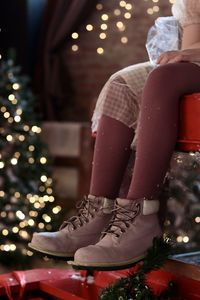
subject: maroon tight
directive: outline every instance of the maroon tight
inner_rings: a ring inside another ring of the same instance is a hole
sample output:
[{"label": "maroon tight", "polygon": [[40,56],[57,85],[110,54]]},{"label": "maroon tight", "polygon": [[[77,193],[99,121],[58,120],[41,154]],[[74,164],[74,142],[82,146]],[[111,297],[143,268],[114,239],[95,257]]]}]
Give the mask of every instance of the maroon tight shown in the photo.
[{"label": "maroon tight", "polygon": [[103,115],[99,123],[95,146],[93,162],[92,174],[90,186],[90,194],[97,196],[102,196],[114,199],[118,196],[119,191],[126,167],[131,153],[130,146],[134,136],[134,130],[128,127],[122,123],[112,118]]},{"label": "maroon tight", "polygon": [[[132,178],[127,196],[128,199],[135,199],[143,197],[150,199],[157,198],[162,186],[165,175],[169,165],[170,160],[176,144],[178,129],[179,101],[183,95],[196,92],[200,92],[200,67],[191,63],[176,63],[159,66],[150,73],[144,87],[142,101],[140,109],[141,113],[138,131],[138,135],[136,155]],[[134,134],[132,130],[120,122],[106,116],[102,116],[98,130],[93,165],[90,193],[97,196],[103,196],[113,198],[117,197],[130,153],[129,149]]]}]

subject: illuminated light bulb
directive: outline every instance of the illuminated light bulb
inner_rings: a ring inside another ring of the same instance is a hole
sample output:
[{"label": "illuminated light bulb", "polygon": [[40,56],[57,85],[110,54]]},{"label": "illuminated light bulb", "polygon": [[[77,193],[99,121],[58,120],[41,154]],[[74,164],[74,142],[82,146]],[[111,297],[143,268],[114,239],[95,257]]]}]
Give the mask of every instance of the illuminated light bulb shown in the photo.
[{"label": "illuminated light bulb", "polygon": [[183,242],[183,237],[182,236],[178,236],[176,239],[178,243],[179,241],[179,243]]},{"label": "illuminated light bulb", "polygon": [[7,229],[3,229],[2,232],[3,235],[6,236],[9,234],[8,230]]},{"label": "illuminated light bulb", "polygon": [[20,152],[15,152],[14,155],[17,159],[18,158],[20,157]]},{"label": "illuminated light bulb", "polygon": [[153,13],[153,9],[152,8],[148,8],[147,11],[148,14],[152,15]]},{"label": "illuminated light bulb", "polygon": [[39,214],[35,211],[29,211],[29,215],[32,217],[35,217]]},{"label": "illuminated light bulb", "polygon": [[8,142],[9,140],[9,142],[13,140],[13,139],[12,135],[7,135],[6,138]]},{"label": "illuminated light bulb", "polygon": [[15,158],[13,158],[12,157],[11,162],[12,165],[16,165],[18,162],[19,161]]},{"label": "illuminated light bulb", "polygon": [[44,229],[45,226],[43,222],[42,224],[41,221],[38,225],[39,230],[40,229]]},{"label": "illuminated light bulb", "polygon": [[121,7],[125,7],[126,6],[126,2],[124,1],[120,1],[119,4]]},{"label": "illuminated light bulb", "polygon": [[103,5],[100,3],[99,2],[96,6],[97,11],[98,10],[102,10],[103,9]]},{"label": "illuminated light bulb", "polygon": [[52,229],[52,228],[51,224],[47,224],[46,227],[46,228],[48,231]]},{"label": "illuminated light bulb", "polygon": [[16,198],[20,198],[21,196],[22,195],[18,192],[15,192],[14,195]]},{"label": "illuminated light bulb", "polygon": [[3,217],[3,218],[7,217],[7,213],[4,211],[0,213],[1,217]]},{"label": "illuminated light bulb", "polygon": [[45,157],[41,157],[40,160],[41,165],[42,164],[46,164],[47,160]]},{"label": "illuminated light bulb", "polygon": [[116,23],[117,28],[119,28],[119,29],[123,27],[124,26],[123,22],[119,21]]},{"label": "illuminated light bulb", "polygon": [[104,49],[100,47],[98,48],[97,49],[97,53],[101,55],[104,53]]},{"label": "illuminated light bulb", "polygon": [[128,42],[128,38],[124,36],[121,38],[121,42],[124,44],[126,44]]},{"label": "illuminated light bulb", "polygon": [[35,223],[33,219],[29,219],[28,222],[29,227],[30,226],[34,226]]},{"label": "illuminated light bulb", "polygon": [[23,228],[26,227],[26,223],[23,221],[19,223],[19,227]]},{"label": "illuminated light bulb", "polygon": [[118,16],[121,15],[121,11],[119,9],[115,9],[114,11],[114,15]]},{"label": "illuminated light bulb", "polygon": [[107,30],[108,26],[107,24],[103,23],[102,23],[100,27],[101,27],[102,30]]},{"label": "illuminated light bulb", "polygon": [[33,254],[33,252],[29,250],[28,249],[27,254],[28,256],[32,256]]},{"label": "illuminated light bulb", "polygon": [[12,86],[12,87],[14,90],[18,90],[20,87],[21,86],[17,83],[14,83]]},{"label": "illuminated light bulb", "polygon": [[16,111],[17,114],[20,115],[22,114],[22,109],[20,108],[19,107]]},{"label": "illuminated light bulb", "polygon": [[28,157],[28,161],[31,165],[32,164],[35,162],[34,158],[30,157],[29,159]]},{"label": "illuminated light bulb", "polygon": [[25,230],[21,230],[20,229],[19,234],[23,239],[28,239],[29,235],[28,234]]},{"label": "illuminated light bulb", "polygon": [[76,52],[76,50],[77,52],[79,48],[78,45],[74,44],[73,46],[72,44],[72,51]]},{"label": "illuminated light bulb", "polygon": [[11,244],[10,246],[10,250],[13,251],[17,250],[16,249],[16,245],[15,244]]},{"label": "illuminated light bulb", "polygon": [[19,232],[19,228],[15,226],[15,227],[12,228],[12,232],[14,233],[18,233]]},{"label": "illuminated light bulb", "polygon": [[160,9],[159,6],[153,6],[153,11],[155,12],[159,12]]},{"label": "illuminated light bulb", "polygon": [[94,27],[92,26],[94,25],[88,24],[86,26],[86,30],[88,31],[92,31]]},{"label": "illuminated light bulb", "polygon": [[55,200],[54,196],[50,196],[49,198],[49,202],[54,202]]},{"label": "illuminated light bulb", "polygon": [[28,224],[27,220],[25,220],[21,222],[20,221],[19,225],[22,229],[23,228],[27,226],[28,226]]},{"label": "illuminated light bulb", "polygon": [[189,237],[188,236],[184,236],[183,238],[183,242],[186,243],[190,242],[189,241]]},{"label": "illuminated light bulb", "polygon": [[9,100],[12,101],[15,99],[15,95],[14,94],[10,94],[8,97]]},{"label": "illuminated light bulb", "polygon": [[13,103],[14,105],[18,103],[17,99],[15,99],[12,101],[12,105]]},{"label": "illuminated light bulb", "polygon": [[10,252],[10,246],[8,245],[4,245],[4,251],[8,252],[9,250]]},{"label": "illuminated light bulb", "polygon": [[39,127],[37,127],[37,133],[41,133],[42,129]]},{"label": "illuminated light bulb", "polygon": [[158,0],[152,0],[152,2],[156,3],[160,1]]},{"label": "illuminated light bulb", "polygon": [[59,206],[57,206],[53,208],[52,211],[55,215],[56,214],[60,212],[61,211],[61,207]]},{"label": "illuminated light bulb", "polygon": [[0,197],[4,197],[5,196],[5,192],[4,191],[0,191]]},{"label": "illuminated light bulb", "polygon": [[73,32],[71,36],[72,36],[73,39],[78,39],[79,35],[77,32]]},{"label": "illuminated light bulb", "polygon": [[107,14],[103,14],[101,17],[101,18],[103,21],[107,21],[109,18]]},{"label": "illuminated light bulb", "polygon": [[1,112],[6,112],[6,107],[4,106],[1,107]]},{"label": "illuminated light bulb", "polygon": [[25,219],[25,216],[23,212],[19,210],[16,212],[16,216],[21,220]]},{"label": "illuminated light bulb", "polygon": [[30,129],[31,128],[27,125],[24,125],[23,129],[25,130],[23,131],[29,131]]},{"label": "illuminated light bulb", "polygon": [[[52,194],[53,190],[51,188],[47,188],[47,192],[48,194]],[[48,198],[48,200],[49,200],[49,199]]]},{"label": "illuminated light bulb", "polygon": [[14,120],[11,116],[10,118],[9,116],[8,121],[10,124],[13,123]]},{"label": "illuminated light bulb", "polygon": [[35,149],[36,148],[32,145],[31,145],[28,147],[29,151],[34,151]]},{"label": "illuminated light bulb", "polygon": [[47,180],[47,176],[46,175],[42,175],[40,178],[40,179],[42,182],[46,182]]},{"label": "illuminated light bulb", "polygon": [[45,201],[45,202],[49,201],[49,196],[48,195],[44,195],[43,197],[43,201]]},{"label": "illuminated light bulb", "polygon": [[5,112],[4,115],[5,118],[9,118],[10,117],[10,113],[9,112]]},{"label": "illuminated light bulb", "polygon": [[51,217],[46,214],[43,214],[42,217],[46,223],[52,222],[51,221]]},{"label": "illuminated light bulb", "polygon": [[195,220],[196,223],[200,223],[200,217],[196,217]]},{"label": "illuminated light bulb", "polygon": [[31,196],[29,199],[30,204],[31,203],[35,203],[36,200],[34,196]]},{"label": "illuminated light bulb", "polygon": [[124,14],[124,18],[126,19],[130,19],[132,17],[131,13],[127,12]]},{"label": "illuminated light bulb", "polygon": [[32,126],[31,130],[33,130],[31,131],[36,133],[38,129],[38,127],[34,125],[35,126]]},{"label": "illuminated light bulb", "polygon": [[20,122],[21,121],[21,117],[18,115],[14,117],[15,122]]},{"label": "illuminated light bulb", "polygon": [[42,207],[42,206],[39,202],[35,202],[34,205],[35,208],[38,209]]},{"label": "illuminated light bulb", "polygon": [[45,187],[44,186],[40,186],[39,189],[42,193],[43,192],[45,191]]},{"label": "illuminated light bulb", "polygon": [[39,203],[44,203],[44,201],[43,197],[40,197],[39,199]]},{"label": "illuminated light bulb", "polygon": [[23,135],[19,135],[18,139],[20,140],[18,141],[24,141],[25,140],[25,136]]},{"label": "illuminated light bulb", "polygon": [[0,59],[2,59],[2,55],[0,53]]},{"label": "illuminated light bulb", "polygon": [[131,10],[132,9],[132,5],[129,3],[127,3],[125,7],[126,10]]},{"label": "illuminated light bulb", "polygon": [[100,39],[106,39],[107,36],[106,33],[100,33],[99,35]]},{"label": "illuminated light bulb", "polygon": [[5,166],[4,162],[0,161],[0,169],[4,168],[4,164]]},{"label": "illuminated light bulb", "polygon": [[48,186],[49,185],[52,184],[52,178],[48,178],[47,181]]}]

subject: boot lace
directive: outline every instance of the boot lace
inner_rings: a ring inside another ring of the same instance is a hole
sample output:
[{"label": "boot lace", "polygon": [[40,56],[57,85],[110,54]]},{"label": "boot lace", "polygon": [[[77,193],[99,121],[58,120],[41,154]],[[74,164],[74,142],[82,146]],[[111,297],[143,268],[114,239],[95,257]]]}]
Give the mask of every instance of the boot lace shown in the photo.
[{"label": "boot lace", "polygon": [[141,204],[137,203],[135,204],[135,208],[130,210],[117,204],[116,204],[114,209],[113,210],[114,215],[105,231],[102,232],[102,237],[103,237],[108,234],[110,234],[115,236],[118,238],[119,238],[121,234],[125,232],[130,226],[130,223],[132,223],[140,211],[140,205]]},{"label": "boot lace", "polygon": [[63,222],[59,229],[60,230],[68,226],[68,225],[71,226],[72,230],[74,230],[78,227],[80,227],[89,222],[89,218],[93,218],[95,215],[95,213],[98,209],[96,204],[95,206],[94,200],[88,198],[84,196],[83,200],[77,203],[76,208],[78,212],[79,213],[75,216],[70,217],[68,220]]}]

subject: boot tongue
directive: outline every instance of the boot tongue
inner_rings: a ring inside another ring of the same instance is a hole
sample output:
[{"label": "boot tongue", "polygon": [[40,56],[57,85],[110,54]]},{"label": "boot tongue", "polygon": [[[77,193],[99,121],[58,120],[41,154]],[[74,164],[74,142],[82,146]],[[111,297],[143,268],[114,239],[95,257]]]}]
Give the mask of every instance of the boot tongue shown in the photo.
[{"label": "boot tongue", "polygon": [[127,208],[131,207],[134,202],[134,200],[125,199],[117,198],[117,204],[122,207]]}]

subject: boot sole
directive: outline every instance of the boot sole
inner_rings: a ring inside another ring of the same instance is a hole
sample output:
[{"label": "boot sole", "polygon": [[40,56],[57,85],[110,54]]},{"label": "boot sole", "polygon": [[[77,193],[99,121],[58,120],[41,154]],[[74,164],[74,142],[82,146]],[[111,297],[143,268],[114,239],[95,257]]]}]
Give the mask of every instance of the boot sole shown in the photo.
[{"label": "boot sole", "polygon": [[47,250],[41,249],[33,244],[29,243],[28,246],[30,249],[36,251],[37,253],[44,254],[46,257],[55,259],[64,260],[72,260],[74,257],[74,253],[68,253],[64,254],[62,253],[52,252]]},{"label": "boot sole", "polygon": [[94,271],[92,270],[103,271],[111,271],[118,270],[127,269],[134,266],[135,265],[139,262],[142,261],[145,256],[145,253],[144,255],[138,256],[138,257],[128,261],[115,263],[87,263],[89,264],[82,262],[68,261],[68,265],[69,264],[76,270],[89,270]]}]

